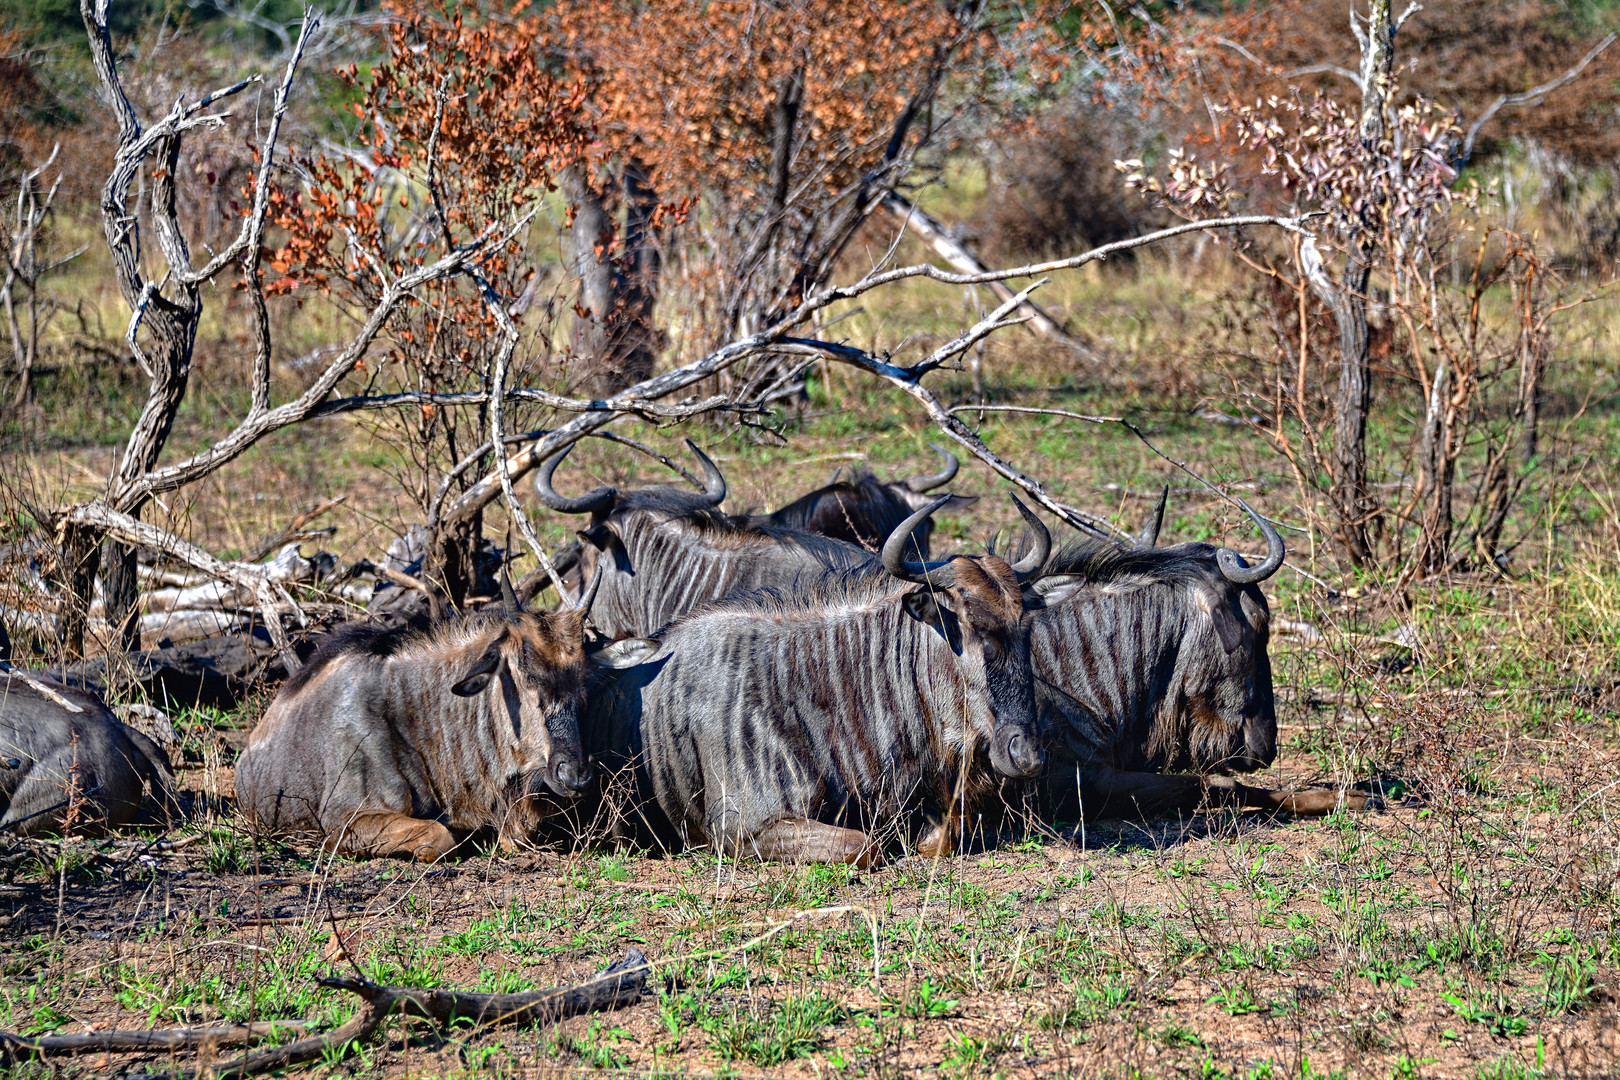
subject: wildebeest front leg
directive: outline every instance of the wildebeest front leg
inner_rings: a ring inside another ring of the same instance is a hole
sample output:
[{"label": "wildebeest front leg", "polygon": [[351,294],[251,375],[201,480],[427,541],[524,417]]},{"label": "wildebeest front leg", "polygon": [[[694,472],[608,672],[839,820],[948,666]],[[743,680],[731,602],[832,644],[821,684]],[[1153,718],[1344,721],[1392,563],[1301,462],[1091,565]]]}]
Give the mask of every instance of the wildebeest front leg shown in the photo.
[{"label": "wildebeest front leg", "polygon": [[329,837],[326,846],[330,849],[333,845],[341,853],[356,857],[408,857],[424,862],[433,862],[449,853],[455,846],[454,836],[439,822],[415,818],[395,813],[379,813],[358,816],[351,820],[341,832]]},{"label": "wildebeest front leg", "polygon": [[853,864],[865,869],[882,862],[881,852],[869,836],[862,831],[844,828],[809,819],[780,819],[742,843],[743,851],[752,851],[761,861],[839,863]]},{"label": "wildebeest front leg", "polygon": [[1329,814],[1341,808],[1354,812],[1378,807],[1382,804],[1376,797],[1367,793],[1348,789],[1314,788],[1298,791],[1257,788],[1234,782],[1218,785],[1212,782],[1209,791],[1210,801],[1237,805],[1249,808],[1276,809],[1303,816],[1317,816]]}]

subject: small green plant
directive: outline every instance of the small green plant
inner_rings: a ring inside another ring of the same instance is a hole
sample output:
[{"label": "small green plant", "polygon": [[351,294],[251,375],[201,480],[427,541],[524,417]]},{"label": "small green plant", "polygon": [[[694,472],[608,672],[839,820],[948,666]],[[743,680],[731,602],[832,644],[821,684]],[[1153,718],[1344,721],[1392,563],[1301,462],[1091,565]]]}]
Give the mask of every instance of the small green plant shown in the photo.
[{"label": "small green plant", "polygon": [[1181,1025],[1171,1024],[1161,1028],[1153,1033],[1153,1038],[1163,1046],[1167,1048],[1190,1047],[1204,1047],[1204,1040],[1192,1029]]},{"label": "small green plant", "polygon": [[1260,1011],[1262,1007],[1248,987],[1241,984],[1221,987],[1209,1000],[1231,1016],[1242,1016]]},{"label": "small green plant", "polygon": [[567,1039],[566,1046],[588,1066],[598,1069],[623,1069],[631,1063],[630,1056],[618,1048],[618,1044],[630,1035],[623,1027],[610,1026],[601,1019],[596,1017],[583,1033]]},{"label": "small green plant", "polygon": [[957,999],[946,997],[942,988],[936,986],[931,979],[926,978],[911,990],[901,1002],[898,1010],[901,1015],[911,1018],[924,1020],[937,1019],[947,1016],[959,1003]]},{"label": "small green plant", "polygon": [[760,1008],[734,1009],[719,1015],[712,1014],[701,1021],[709,1035],[709,1047],[726,1061],[745,1060],[761,1066],[772,1066],[809,1055],[820,1046],[824,1028],[846,1018],[847,1012],[838,1000],[814,992],[787,998],[778,1003],[767,1002]]},{"label": "small green plant", "polygon": [[1596,978],[1598,966],[1597,959],[1588,948],[1579,947],[1573,951],[1560,955],[1542,954],[1542,962],[1546,969],[1543,985],[1543,1008],[1548,1015],[1555,1016],[1577,1011],[1585,1006],[1597,988]]},{"label": "small green plant", "polygon": [[1422,1066],[1435,1063],[1436,1059],[1414,1059],[1405,1053],[1397,1058],[1392,1070],[1392,1080],[1419,1080]]},{"label": "small green plant", "polygon": [[979,1072],[1000,1049],[995,1041],[959,1032],[946,1040],[943,1064],[949,1074],[959,1077],[965,1077]]},{"label": "small green plant", "polygon": [[599,862],[598,867],[601,876],[604,880],[618,882],[625,882],[630,880],[631,875],[627,860],[623,856],[615,854],[602,857]]},{"label": "small green plant", "polygon": [[1457,1015],[1465,1021],[1483,1026],[1494,1035],[1502,1037],[1516,1037],[1524,1035],[1529,1029],[1529,1020],[1516,1012],[1508,1001],[1499,995],[1492,1002],[1477,1002],[1453,993],[1442,993],[1442,997],[1451,1004]]}]

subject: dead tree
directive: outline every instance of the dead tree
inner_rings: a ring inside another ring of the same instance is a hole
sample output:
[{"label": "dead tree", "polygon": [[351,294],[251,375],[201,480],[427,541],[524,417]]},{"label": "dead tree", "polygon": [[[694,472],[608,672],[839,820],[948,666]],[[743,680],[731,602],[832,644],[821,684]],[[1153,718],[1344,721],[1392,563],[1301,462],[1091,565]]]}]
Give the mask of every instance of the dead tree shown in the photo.
[{"label": "dead tree", "polygon": [[16,408],[25,405],[31,397],[41,335],[59,311],[56,300],[41,295],[40,279],[65,265],[85,250],[83,246],[60,258],[41,257],[41,236],[53,211],[55,199],[63,178],[59,175],[49,188],[41,190],[40,180],[56,161],[60,146],[56,146],[43,164],[24,172],[20,179],[13,214],[0,235],[5,255],[4,281],[0,286],[0,304],[4,307],[18,383],[11,402]]},{"label": "dead tree", "polygon": [[[63,588],[57,626],[58,645],[64,660],[82,657],[89,606],[110,514],[134,520],[148,500],[208,476],[274,431],[331,411],[327,398],[361,358],[398,308],[424,283],[459,273],[504,233],[493,226],[436,261],[390,279],[359,328],[306,389],[281,405],[272,405],[272,341],[259,268],[271,170],[294,76],[320,18],[308,12],[275,94],[271,118],[261,142],[251,205],[236,239],[201,266],[194,265],[176,209],[175,169],[183,137],[192,130],[223,125],[227,113],[206,111],[260,80],[254,75],[188,103],[182,98],[164,116],[144,126],[123,91],[107,21],[107,0],[82,0],[81,8],[102,93],[118,119],[119,147],[101,198],[103,225],[120,289],[133,313],[125,339],[134,359],[151,378],[147,399],[98,508],[70,507],[58,513],[59,575]],[[229,433],[188,459],[164,465],[158,463],[188,385],[197,328],[203,309],[203,286],[236,266],[250,300],[255,346],[251,362],[251,400],[247,413]],[[136,590],[135,548],[117,538],[110,546],[105,588],[108,621],[124,647],[132,644]],[[166,269],[158,281],[144,277],[140,262],[140,223],[129,209],[129,188],[148,158],[155,158],[150,219]]]}]

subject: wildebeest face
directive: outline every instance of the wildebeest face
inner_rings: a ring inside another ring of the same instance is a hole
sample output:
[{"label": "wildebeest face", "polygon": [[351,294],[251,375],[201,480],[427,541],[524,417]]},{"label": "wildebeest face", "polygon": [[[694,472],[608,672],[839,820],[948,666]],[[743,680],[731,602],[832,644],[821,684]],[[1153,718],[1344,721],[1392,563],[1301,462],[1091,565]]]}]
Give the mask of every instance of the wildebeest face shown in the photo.
[{"label": "wildebeest face", "polygon": [[460,696],[498,695],[498,710],[508,719],[527,779],[523,796],[546,794],[574,798],[588,785],[592,774],[581,747],[578,719],[584,704],[588,660],[584,651],[583,612],[573,609],[553,614],[522,613],[506,621],[451,689]]},{"label": "wildebeest face", "polygon": [[1182,694],[1191,716],[1190,749],[1195,763],[1202,768],[1222,768],[1248,772],[1268,765],[1275,759],[1277,727],[1268,652],[1269,610],[1264,597],[1256,585],[1236,586],[1223,582],[1195,587],[1193,599],[1197,614],[1185,642]]},{"label": "wildebeest face", "polygon": [[947,588],[926,585],[904,596],[906,613],[934,627],[945,638],[957,658],[969,694],[968,735],[973,741],[988,743],[991,764],[997,773],[1008,778],[1027,778],[1038,773],[1044,762],[1044,741],[1038,732],[1030,652],[1030,621],[1024,617],[1024,602],[1014,572],[998,558],[957,558],[949,561],[953,584]]}]

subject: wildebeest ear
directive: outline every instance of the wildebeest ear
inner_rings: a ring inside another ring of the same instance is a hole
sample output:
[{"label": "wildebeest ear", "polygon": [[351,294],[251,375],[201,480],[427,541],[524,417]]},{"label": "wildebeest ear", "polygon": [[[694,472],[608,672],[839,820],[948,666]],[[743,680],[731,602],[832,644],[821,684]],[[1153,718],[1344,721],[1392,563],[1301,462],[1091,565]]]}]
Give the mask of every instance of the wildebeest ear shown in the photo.
[{"label": "wildebeest ear", "polygon": [[469,697],[475,696],[483,692],[502,665],[504,658],[501,647],[505,635],[496,638],[479,658],[462,677],[450,688],[456,696]]},{"label": "wildebeest ear", "polygon": [[592,651],[587,655],[595,663],[608,668],[619,669],[634,667],[652,658],[658,650],[659,642],[644,638],[628,638],[612,642],[600,649]]},{"label": "wildebeest ear", "polygon": [[1214,626],[1226,653],[1230,654],[1241,646],[1243,639],[1243,626],[1229,604],[1219,603],[1212,607],[1211,615]]},{"label": "wildebeest ear", "polygon": [[1078,575],[1061,575],[1041,578],[1032,583],[1023,590],[1024,603],[1026,610],[1039,610],[1055,606],[1066,600],[1086,583],[1086,579]]},{"label": "wildebeest ear", "polygon": [[578,537],[600,550],[607,550],[612,544],[615,538],[613,530],[605,523],[598,523],[588,529],[577,532]]}]

